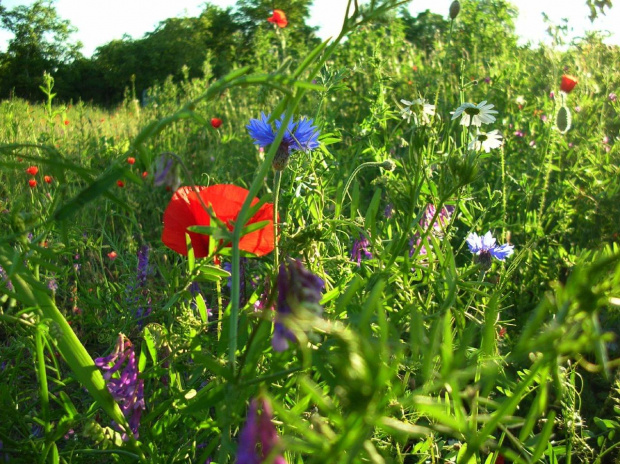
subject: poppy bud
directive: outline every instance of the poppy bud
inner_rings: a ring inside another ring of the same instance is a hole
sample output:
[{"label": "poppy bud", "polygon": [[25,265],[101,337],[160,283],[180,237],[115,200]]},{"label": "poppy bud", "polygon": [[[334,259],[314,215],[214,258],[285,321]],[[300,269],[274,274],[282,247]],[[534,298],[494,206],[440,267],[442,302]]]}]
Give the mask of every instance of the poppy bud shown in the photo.
[{"label": "poppy bud", "polygon": [[211,124],[214,129],[218,129],[222,124],[223,123],[222,119],[214,117],[214,118],[211,119]]},{"label": "poppy bud", "polygon": [[134,157],[128,157],[127,159],[127,163],[131,165],[135,164],[135,160],[136,161]]},{"label": "poppy bud", "polygon": [[44,175],[44,181],[49,184],[51,184],[53,180],[51,176],[46,175],[45,177]]},{"label": "poppy bud", "polygon": [[120,180],[118,180],[117,183],[118,187],[123,188],[125,185],[124,181]]},{"label": "poppy bud", "polygon": [[460,3],[458,0],[454,0],[450,6],[449,11],[449,15],[452,20],[456,19],[460,11]]},{"label": "poppy bud", "polygon": [[26,169],[26,172],[31,175],[34,176],[38,173],[39,170],[38,167],[34,166],[30,166],[30,167]]},{"label": "poppy bud", "polygon": [[28,182],[30,188],[35,188],[37,185],[37,181],[34,179],[30,179]]},{"label": "poppy bud", "polygon": [[560,89],[567,94],[571,92],[577,84],[578,82],[576,77],[569,75],[563,75],[562,77]]}]

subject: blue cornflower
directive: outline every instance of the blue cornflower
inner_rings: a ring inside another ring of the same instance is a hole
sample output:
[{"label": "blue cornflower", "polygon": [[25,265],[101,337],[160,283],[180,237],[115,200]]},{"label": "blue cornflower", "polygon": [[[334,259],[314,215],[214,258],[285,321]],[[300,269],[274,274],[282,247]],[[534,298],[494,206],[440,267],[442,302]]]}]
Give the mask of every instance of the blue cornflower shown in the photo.
[{"label": "blue cornflower", "polygon": [[479,262],[490,266],[491,258],[492,256],[501,261],[512,255],[514,251],[514,246],[509,244],[496,245],[496,239],[492,237],[490,230],[483,236],[479,236],[474,231],[469,235],[466,240],[469,248],[472,253],[478,256]]},{"label": "blue cornflower", "polygon": [[[307,151],[315,149],[319,146],[318,138],[319,133],[312,119],[302,118],[296,123],[291,119],[276,153],[273,163],[274,170],[282,170],[287,166],[291,151]],[[280,128],[283,122],[284,115],[279,119],[275,121],[275,130],[269,122],[270,115],[261,114],[261,119],[251,119],[249,124],[246,127],[255,144],[261,147],[265,147],[273,143]]]}]

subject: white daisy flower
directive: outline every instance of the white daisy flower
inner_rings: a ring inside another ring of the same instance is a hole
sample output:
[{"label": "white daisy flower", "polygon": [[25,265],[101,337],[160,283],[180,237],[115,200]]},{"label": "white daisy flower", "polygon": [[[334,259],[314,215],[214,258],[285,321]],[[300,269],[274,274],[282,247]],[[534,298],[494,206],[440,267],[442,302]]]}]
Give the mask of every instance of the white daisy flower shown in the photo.
[{"label": "white daisy flower", "polygon": [[464,103],[453,112],[452,121],[462,115],[462,118],[460,124],[466,126],[471,126],[471,125],[479,127],[484,123],[485,124],[493,123],[496,119],[492,114],[498,114],[496,110],[491,109],[495,106],[492,104],[488,104],[485,100],[476,105],[469,103]]},{"label": "white daisy flower", "polygon": [[471,150],[478,151],[483,149],[487,153],[489,153],[491,149],[495,149],[501,147],[503,143],[502,137],[498,130],[494,130],[489,132],[482,132],[481,130],[469,144],[468,147]]},{"label": "white daisy flower", "polygon": [[400,101],[406,106],[401,109],[401,115],[409,124],[412,116],[416,125],[420,125],[420,121],[418,119],[418,112],[420,112],[421,121],[421,125],[429,125],[436,113],[436,106],[428,103],[425,99],[420,98],[412,101],[401,99]]},{"label": "white daisy flower", "polygon": [[519,105],[523,106],[525,105],[527,101],[524,97],[523,95],[519,95],[515,100],[515,102]]}]

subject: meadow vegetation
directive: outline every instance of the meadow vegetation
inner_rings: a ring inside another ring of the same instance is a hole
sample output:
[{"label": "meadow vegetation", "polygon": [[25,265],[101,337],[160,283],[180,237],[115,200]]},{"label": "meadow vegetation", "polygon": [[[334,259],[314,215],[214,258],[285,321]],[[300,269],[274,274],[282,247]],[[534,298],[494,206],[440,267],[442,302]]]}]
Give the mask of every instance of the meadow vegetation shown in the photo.
[{"label": "meadow vegetation", "polygon": [[[308,0],[282,2],[287,24],[264,1],[241,0],[234,11],[207,6],[200,18],[170,19],[143,39],[112,42],[88,59],[76,55],[54,70],[45,68],[23,86],[3,87],[0,105],[0,461],[22,463],[194,462],[199,463],[535,463],[620,462],[620,242],[620,117],[620,50],[595,33],[560,47],[562,31],[556,28],[554,46],[518,46],[514,30],[515,7],[503,0],[464,0],[441,17],[427,12],[412,18],[396,0],[373,1],[359,9],[353,1],[341,35],[322,44],[306,24]],[[0,73],[9,73],[10,49],[0,63]],[[171,52],[178,60],[157,60]]]}]

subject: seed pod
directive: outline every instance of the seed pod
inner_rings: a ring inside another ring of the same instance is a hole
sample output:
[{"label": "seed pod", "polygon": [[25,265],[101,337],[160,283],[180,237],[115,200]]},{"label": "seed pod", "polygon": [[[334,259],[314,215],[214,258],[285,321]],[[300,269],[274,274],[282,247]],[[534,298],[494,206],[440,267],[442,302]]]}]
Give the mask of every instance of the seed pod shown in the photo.
[{"label": "seed pod", "polygon": [[565,106],[561,106],[556,116],[556,125],[560,133],[565,134],[571,127],[572,118],[570,110]]},{"label": "seed pod", "polygon": [[452,20],[456,19],[460,11],[460,3],[458,0],[454,0],[450,6],[449,11],[449,15]]}]

